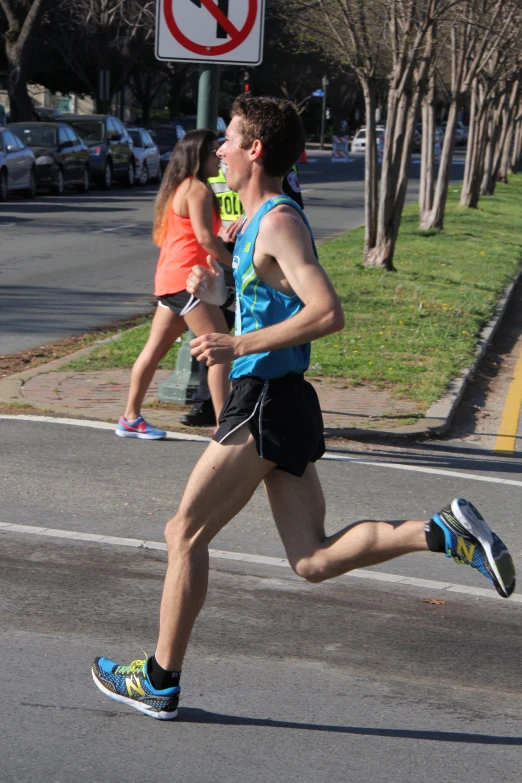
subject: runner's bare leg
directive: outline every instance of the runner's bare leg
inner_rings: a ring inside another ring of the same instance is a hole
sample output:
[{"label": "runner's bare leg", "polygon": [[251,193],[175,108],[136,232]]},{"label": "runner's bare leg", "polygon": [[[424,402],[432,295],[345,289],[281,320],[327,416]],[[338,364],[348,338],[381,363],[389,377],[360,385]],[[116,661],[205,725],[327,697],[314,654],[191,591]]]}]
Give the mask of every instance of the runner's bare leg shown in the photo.
[{"label": "runner's bare leg", "polygon": [[127,404],[124,415],[126,419],[132,421],[140,415],[142,403],[155,373],[159,362],[171,348],[176,340],[185,330],[185,322],[183,318],[174,314],[169,308],[158,305],[152,321],[150,334],[146,344],[137,359],[132,369]]},{"label": "runner's bare leg", "polygon": [[[215,333],[229,334],[229,329],[222,311],[218,308],[201,303],[184,317],[188,326],[196,336]],[[217,421],[230,391],[229,375],[230,371],[230,363],[214,365],[208,368],[208,385]]]},{"label": "runner's bare leg", "polygon": [[222,444],[212,441],[196,465],[186,487],[178,513],[167,525],[165,534],[168,546],[168,566],[164,586],[160,614],[160,632],[155,657],[160,666],[171,671],[180,671],[194,623],[204,603],[207,591],[209,562],[208,548],[212,539],[247,503],[265,476],[275,468],[274,464],[258,456],[255,442],[244,424]]},{"label": "runner's bare leg", "polygon": [[377,564],[411,552],[428,550],[423,521],[383,521],[365,520],[350,525],[333,535],[326,537],[324,527],[325,501],[315,465],[309,464],[303,477],[298,478],[280,470],[273,470],[264,480],[268,500],[290,564],[297,574],[312,582],[319,582],[345,573],[353,569]]}]

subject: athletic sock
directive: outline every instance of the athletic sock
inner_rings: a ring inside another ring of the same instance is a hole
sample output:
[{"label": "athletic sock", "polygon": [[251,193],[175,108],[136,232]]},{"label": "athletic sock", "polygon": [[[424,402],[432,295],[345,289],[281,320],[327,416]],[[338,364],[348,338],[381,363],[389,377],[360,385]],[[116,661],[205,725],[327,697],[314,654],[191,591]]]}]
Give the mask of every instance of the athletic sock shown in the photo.
[{"label": "athletic sock", "polygon": [[179,685],[181,671],[171,671],[163,669],[157,662],[154,655],[150,658],[149,671],[149,677],[153,687],[157,690],[163,690],[174,687]]},{"label": "athletic sock", "polygon": [[133,425],[139,420],[140,416],[137,417],[133,419],[128,419],[124,416],[121,418],[124,418],[126,422],[132,426]]},{"label": "athletic sock", "polygon": [[446,553],[446,544],[444,530],[432,519],[431,519],[425,523],[425,532],[427,544],[430,550],[434,552],[439,552]]}]

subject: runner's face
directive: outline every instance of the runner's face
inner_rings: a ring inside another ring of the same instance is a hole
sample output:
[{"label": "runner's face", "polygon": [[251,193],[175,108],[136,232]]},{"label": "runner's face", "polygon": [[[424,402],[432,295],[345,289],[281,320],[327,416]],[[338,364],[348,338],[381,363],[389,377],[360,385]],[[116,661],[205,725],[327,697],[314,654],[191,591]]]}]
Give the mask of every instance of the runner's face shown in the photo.
[{"label": "runner's face", "polygon": [[217,152],[219,147],[219,143],[217,141],[212,144],[211,151],[205,163],[205,174],[206,178],[215,177],[219,174],[220,162],[217,156]]},{"label": "runner's face", "polygon": [[225,137],[225,141],[219,149],[217,155],[227,165],[226,177],[227,185],[235,192],[241,187],[242,183],[248,180],[251,169],[250,151],[241,148],[240,117],[234,115],[227,129]]}]

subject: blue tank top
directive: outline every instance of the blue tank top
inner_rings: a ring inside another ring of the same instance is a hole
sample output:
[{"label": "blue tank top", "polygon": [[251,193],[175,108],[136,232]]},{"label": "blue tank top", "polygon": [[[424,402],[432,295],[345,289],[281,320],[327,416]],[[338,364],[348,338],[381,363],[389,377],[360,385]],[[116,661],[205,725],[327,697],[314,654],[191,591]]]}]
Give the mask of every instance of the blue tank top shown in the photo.
[{"label": "blue tank top", "polygon": [[[300,213],[311,235],[314,252],[317,256],[311,228],[303,211],[291,198],[281,195],[270,199],[264,203],[250,221],[243,233],[237,235],[234,251],[233,265],[236,288],[236,308],[235,335],[243,334],[279,323],[298,313],[305,306],[297,295],[290,296],[280,292],[268,285],[258,278],[253,264],[255,245],[261,220],[272,208],[285,204],[292,206]],[[248,355],[234,359],[230,379],[252,376],[268,379],[279,378],[289,374],[302,374],[309,366],[311,348],[310,343],[301,345],[274,351]]]}]

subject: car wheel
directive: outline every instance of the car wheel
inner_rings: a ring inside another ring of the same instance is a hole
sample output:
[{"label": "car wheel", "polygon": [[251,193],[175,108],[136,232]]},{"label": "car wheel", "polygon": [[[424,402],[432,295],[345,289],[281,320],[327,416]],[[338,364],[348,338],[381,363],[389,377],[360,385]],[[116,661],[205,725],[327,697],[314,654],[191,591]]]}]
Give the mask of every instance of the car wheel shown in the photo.
[{"label": "car wheel", "polygon": [[89,167],[85,166],[83,174],[83,180],[81,184],[77,185],[77,189],[79,192],[86,193],[90,190],[90,176]]},{"label": "car wheel", "polygon": [[124,180],[124,184],[128,187],[133,187],[135,183],[135,171],[133,162],[129,160],[128,169]]},{"label": "car wheel", "polygon": [[36,195],[36,181],[34,168],[31,170],[29,187],[23,191],[23,195],[28,198],[34,198]]},{"label": "car wheel", "polygon": [[65,188],[65,184],[63,170],[59,167],[57,174],[56,181],[55,185],[51,186],[50,191],[55,195],[63,195]]},{"label": "car wheel", "polygon": [[142,168],[139,180],[140,185],[145,185],[148,183],[149,179],[149,174],[148,167],[146,162],[144,162],[142,166]]},{"label": "car wheel", "polygon": [[110,163],[106,161],[103,171],[102,186],[104,190],[110,190],[112,183],[112,167]]},{"label": "car wheel", "polygon": [[0,202],[6,201],[8,194],[8,177],[7,172],[4,168],[0,173]]}]

